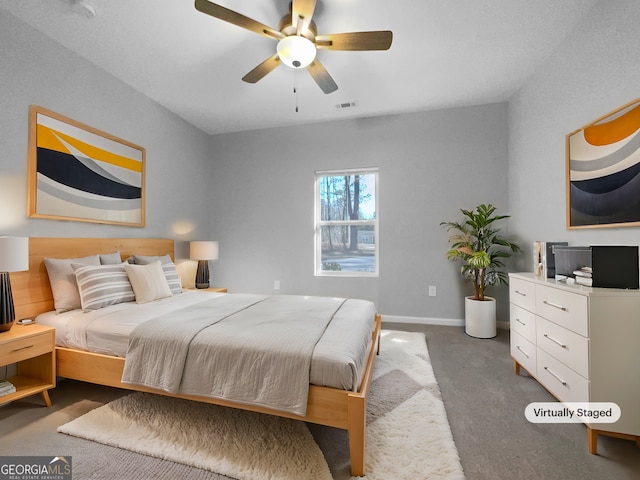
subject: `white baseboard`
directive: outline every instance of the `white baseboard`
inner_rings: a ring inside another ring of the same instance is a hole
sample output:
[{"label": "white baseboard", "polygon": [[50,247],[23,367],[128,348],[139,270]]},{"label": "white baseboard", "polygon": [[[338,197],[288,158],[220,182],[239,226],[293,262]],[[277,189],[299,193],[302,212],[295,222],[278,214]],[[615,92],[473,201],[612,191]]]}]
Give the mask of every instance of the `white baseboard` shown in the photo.
[{"label": "white baseboard", "polygon": [[391,315],[386,315],[382,314],[382,322],[395,323],[407,323],[411,324],[434,325],[457,326],[464,326],[464,319],[448,319],[444,318],[422,317],[399,316]]},{"label": "white baseboard", "polygon": [[[386,315],[382,314],[382,321],[389,323],[406,323],[411,324],[432,325],[455,326],[457,327],[464,326],[464,319],[448,319],[444,318],[422,317],[399,316],[391,315]],[[510,327],[509,321],[497,321],[497,328],[508,330]]]}]

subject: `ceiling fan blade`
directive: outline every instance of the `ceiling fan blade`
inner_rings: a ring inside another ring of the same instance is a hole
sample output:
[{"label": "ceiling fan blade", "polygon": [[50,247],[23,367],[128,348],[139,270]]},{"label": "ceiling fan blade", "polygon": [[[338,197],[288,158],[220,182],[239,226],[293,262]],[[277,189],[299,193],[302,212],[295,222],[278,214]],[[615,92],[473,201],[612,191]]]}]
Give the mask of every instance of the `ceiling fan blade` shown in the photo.
[{"label": "ceiling fan blade", "polygon": [[308,30],[311,23],[313,14],[316,6],[316,0],[293,0],[291,8],[292,12],[292,23],[296,28],[298,35]]},{"label": "ceiling fan blade", "polygon": [[327,94],[331,93],[337,90],[338,86],[322,64],[316,59],[307,67],[307,69],[315,81],[324,93]]},{"label": "ceiling fan blade", "polygon": [[393,35],[391,31],[370,31],[368,32],[357,32],[322,35],[316,35],[315,42],[317,47],[333,50],[349,50],[353,51],[374,50],[386,50],[390,48],[392,41]]},{"label": "ceiling fan blade", "polygon": [[195,0],[195,7],[198,11],[232,24],[270,38],[279,39],[285,37],[281,32],[265,25],[241,14],[216,4],[210,2],[206,0]]},{"label": "ceiling fan blade", "polygon": [[256,83],[273,70],[280,65],[280,59],[277,53],[275,55],[269,58],[260,64],[244,76],[242,80],[248,83]]}]

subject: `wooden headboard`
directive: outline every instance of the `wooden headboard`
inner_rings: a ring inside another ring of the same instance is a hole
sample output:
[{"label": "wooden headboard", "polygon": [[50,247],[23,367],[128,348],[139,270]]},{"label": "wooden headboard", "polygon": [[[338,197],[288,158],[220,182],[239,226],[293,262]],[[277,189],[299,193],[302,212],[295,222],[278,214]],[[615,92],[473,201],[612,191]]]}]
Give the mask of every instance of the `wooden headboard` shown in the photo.
[{"label": "wooden headboard", "polygon": [[54,309],[53,298],[45,265],[43,258],[68,258],[81,257],[96,254],[106,254],[119,251],[123,260],[134,254],[145,255],[164,255],[169,254],[174,260],[174,241],[169,239],[129,238],[59,238],[29,237],[29,270],[24,272],[15,272],[10,274],[15,309],[16,319],[28,317],[32,318],[41,313]]}]

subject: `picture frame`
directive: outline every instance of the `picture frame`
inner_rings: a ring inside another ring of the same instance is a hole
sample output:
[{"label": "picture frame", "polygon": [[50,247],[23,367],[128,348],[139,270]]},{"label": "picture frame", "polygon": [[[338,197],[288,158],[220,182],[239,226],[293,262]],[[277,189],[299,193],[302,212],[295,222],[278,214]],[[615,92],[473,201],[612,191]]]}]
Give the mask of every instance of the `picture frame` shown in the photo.
[{"label": "picture frame", "polygon": [[145,149],[132,143],[36,105],[30,105],[29,110],[28,182],[28,199],[27,204],[29,217],[99,223],[141,227],[145,225]]},{"label": "picture frame", "polygon": [[566,136],[566,220],[568,229],[640,226],[640,97],[603,116]]}]

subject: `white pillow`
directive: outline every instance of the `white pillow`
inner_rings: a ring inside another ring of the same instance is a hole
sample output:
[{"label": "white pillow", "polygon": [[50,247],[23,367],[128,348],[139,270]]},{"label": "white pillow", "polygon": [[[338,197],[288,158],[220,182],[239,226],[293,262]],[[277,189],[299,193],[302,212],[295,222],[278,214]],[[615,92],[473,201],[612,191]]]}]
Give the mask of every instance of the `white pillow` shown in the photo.
[{"label": "white pillow", "polygon": [[122,264],[117,264],[94,266],[79,265],[74,263],[72,266],[75,271],[81,304],[83,311],[86,312],[103,308],[107,306],[125,302],[133,302],[135,299],[134,293],[127,274]]},{"label": "white pillow", "polygon": [[157,256],[146,256],[133,254],[133,262],[128,259],[129,263],[133,263],[139,265],[143,265],[151,263],[158,260],[160,261],[172,294],[177,294],[182,293],[182,285],[181,280],[176,268],[169,255]]},{"label": "white pillow", "polygon": [[146,265],[138,265],[126,263],[123,264],[134,292],[136,303],[147,303],[155,300],[172,296],[171,292],[160,261],[156,261]]},{"label": "white pillow", "polygon": [[81,301],[74,271],[72,267],[72,263],[88,265],[100,265],[100,259],[98,254],[79,258],[62,259],[52,258],[43,258],[48,275],[53,296],[55,310],[60,313],[81,308]]}]

